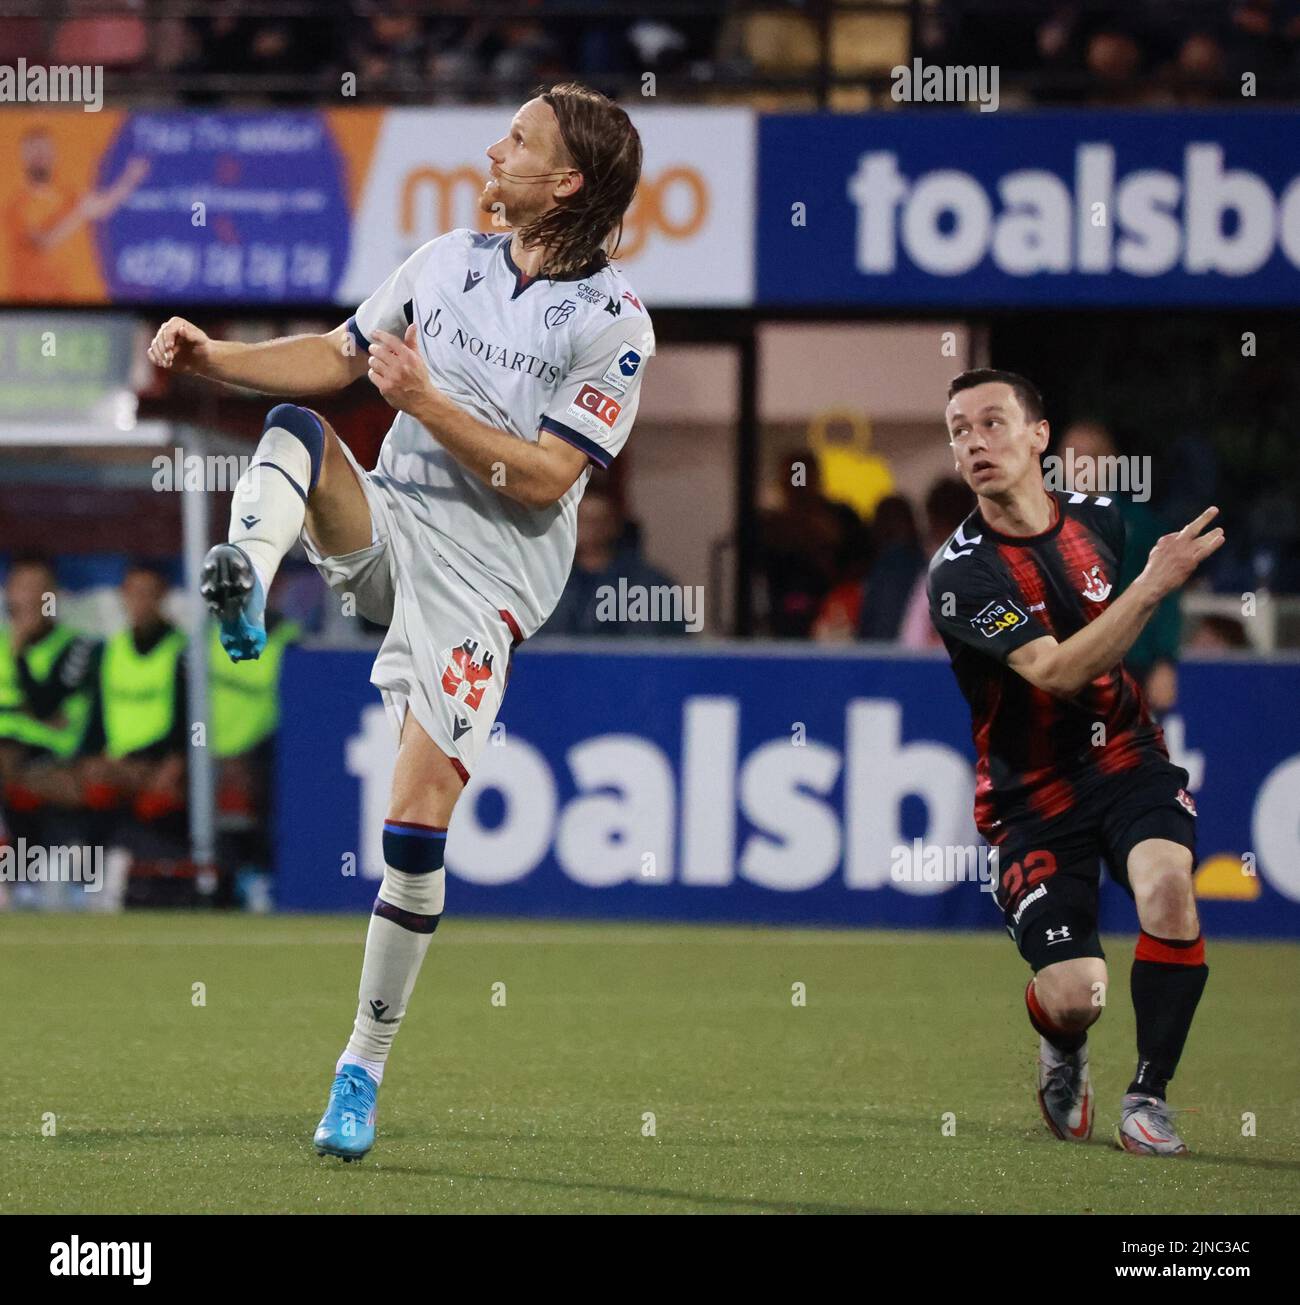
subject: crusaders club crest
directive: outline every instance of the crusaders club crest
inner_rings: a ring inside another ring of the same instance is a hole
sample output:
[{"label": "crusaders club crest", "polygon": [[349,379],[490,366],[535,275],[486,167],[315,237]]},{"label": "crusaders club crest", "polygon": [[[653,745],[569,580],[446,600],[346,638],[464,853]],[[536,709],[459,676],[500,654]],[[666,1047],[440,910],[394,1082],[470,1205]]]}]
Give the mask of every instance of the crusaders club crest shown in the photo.
[{"label": "crusaders club crest", "polygon": [[1092,602],[1098,603],[1103,601],[1111,594],[1112,586],[1101,573],[1101,564],[1096,564],[1091,569],[1082,572],[1085,583],[1085,587],[1081,591],[1082,596]]},{"label": "crusaders club crest", "polygon": [[471,710],[477,710],[493,672],[493,653],[489,650],[484,650],[481,661],[474,659],[480,645],[477,640],[467,638],[462,644],[444,654],[446,663],[441,679],[442,689],[456,701]]}]

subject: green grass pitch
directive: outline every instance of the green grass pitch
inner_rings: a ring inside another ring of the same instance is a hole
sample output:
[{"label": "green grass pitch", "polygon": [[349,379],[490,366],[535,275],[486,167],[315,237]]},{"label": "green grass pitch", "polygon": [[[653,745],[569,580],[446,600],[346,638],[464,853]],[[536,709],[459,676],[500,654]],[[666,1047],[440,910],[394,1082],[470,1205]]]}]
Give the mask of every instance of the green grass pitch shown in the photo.
[{"label": "green grass pitch", "polygon": [[1172,1096],[1194,1155],[1185,1161],[1138,1160],[1111,1149],[1108,1137],[1135,1058],[1127,981],[1132,939],[1108,939],[1114,998],[1091,1043],[1100,1117],[1091,1146],[1062,1145],[1047,1135],[1033,1099],[1035,1045],[1022,1011],[1023,965],[1003,936],[469,921],[449,916],[434,941],[380,1095],[378,1146],[360,1165],[316,1157],[309,1142],[352,1019],[365,919],[191,915],[41,916],[0,916],[6,1103],[0,1200],[2,1212],[1300,1212],[1300,1086],[1297,1015],[1300,946],[1210,942],[1211,977]]}]

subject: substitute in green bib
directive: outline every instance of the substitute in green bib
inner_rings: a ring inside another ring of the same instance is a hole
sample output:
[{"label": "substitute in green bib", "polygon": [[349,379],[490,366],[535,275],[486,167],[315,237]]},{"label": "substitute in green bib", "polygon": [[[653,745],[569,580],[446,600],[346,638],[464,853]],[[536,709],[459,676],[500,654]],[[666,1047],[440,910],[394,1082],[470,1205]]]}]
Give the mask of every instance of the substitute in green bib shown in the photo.
[{"label": "substitute in green bib", "polygon": [[26,557],[13,562],[5,583],[6,622],[0,625],[0,777],[8,793],[7,808],[15,802],[15,790],[22,789],[24,802],[50,800],[62,803],[76,802],[78,786],[72,779],[72,763],[83,747],[90,715],[96,644],[56,618],[58,599],[54,572],[45,559]]},{"label": "substitute in green bib", "polygon": [[232,663],[219,642],[220,626],[212,622],[209,653],[209,741],[218,763],[219,860],[233,873],[236,899],[250,909],[261,910],[269,906],[270,872],[273,862],[273,752],[280,715],[280,686],[285,650],[301,636],[299,626],[268,607],[266,615],[267,643],[258,659]]},{"label": "substitute in green bib", "polygon": [[259,659],[232,663],[220,643],[220,626],[214,621],[211,626],[209,656],[211,745],[216,757],[223,760],[249,754],[270,739],[279,724],[279,686],[284,652],[301,634],[295,622],[267,613],[268,642]]},{"label": "substitute in green bib", "polygon": [[101,758],[95,779],[133,803],[135,819],[147,822],[178,814],[184,809],[185,764],[190,732],[186,702],[185,635],[166,619],[163,608],[168,583],[162,571],[146,563],[132,563],[123,580],[120,593],[128,626],[107,639],[99,661],[97,702],[88,739]]}]

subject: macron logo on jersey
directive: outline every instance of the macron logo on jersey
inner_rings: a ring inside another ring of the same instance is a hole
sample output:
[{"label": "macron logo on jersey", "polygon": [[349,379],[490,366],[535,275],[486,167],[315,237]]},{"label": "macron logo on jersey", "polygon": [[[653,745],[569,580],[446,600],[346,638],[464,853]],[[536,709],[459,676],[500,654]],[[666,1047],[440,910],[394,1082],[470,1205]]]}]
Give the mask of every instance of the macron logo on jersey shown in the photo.
[{"label": "macron logo on jersey", "polygon": [[616,422],[621,411],[621,404],[613,398],[603,393],[590,384],[584,384],[568,409],[569,414],[579,418],[588,425],[596,420],[608,428],[612,428]]}]

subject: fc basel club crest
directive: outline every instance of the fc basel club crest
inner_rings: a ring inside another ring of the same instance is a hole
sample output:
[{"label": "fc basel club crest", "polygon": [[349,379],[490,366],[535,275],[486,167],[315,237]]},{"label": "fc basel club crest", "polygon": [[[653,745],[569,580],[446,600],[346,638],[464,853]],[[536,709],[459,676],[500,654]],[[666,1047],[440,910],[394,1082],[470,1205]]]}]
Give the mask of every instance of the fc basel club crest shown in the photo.
[{"label": "fc basel club crest", "polygon": [[461,645],[444,653],[445,665],[441,680],[442,688],[453,700],[471,710],[477,710],[493,672],[493,655],[490,650],[484,650],[481,660],[475,660],[480,645],[476,639],[467,638]]},{"label": "fc basel club crest", "polygon": [[1097,603],[1103,602],[1111,594],[1112,586],[1101,573],[1101,565],[1097,564],[1088,570],[1082,572],[1085,584],[1081,592],[1082,596],[1092,602]]},{"label": "fc basel club crest", "polygon": [[571,317],[577,306],[575,302],[567,298],[558,305],[549,306],[544,315],[544,322],[548,330],[561,325]]},{"label": "fc basel club crest", "polygon": [[1017,628],[1027,622],[1027,616],[1015,603],[1008,600],[994,600],[985,606],[980,613],[971,619],[971,625],[978,630],[987,638],[992,638],[1007,630]]},{"label": "fc basel club crest", "polygon": [[1191,796],[1185,789],[1180,788],[1176,795],[1176,801],[1191,815],[1195,817],[1197,813],[1195,802]]}]

